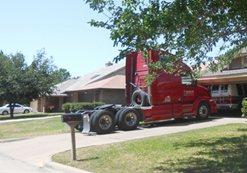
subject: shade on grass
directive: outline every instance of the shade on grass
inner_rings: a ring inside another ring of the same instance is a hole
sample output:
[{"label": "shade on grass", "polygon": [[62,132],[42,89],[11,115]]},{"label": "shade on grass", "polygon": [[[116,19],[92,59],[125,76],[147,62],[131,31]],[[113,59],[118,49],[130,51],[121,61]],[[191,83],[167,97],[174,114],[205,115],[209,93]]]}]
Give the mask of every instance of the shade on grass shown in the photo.
[{"label": "shade on grass", "polygon": [[71,152],[69,151],[55,155],[51,160],[92,172],[145,172],[218,172],[247,172],[247,124],[230,124],[221,126],[183,132],[174,134],[166,135],[134,140],[118,143],[77,149],[77,161],[71,161]]}]

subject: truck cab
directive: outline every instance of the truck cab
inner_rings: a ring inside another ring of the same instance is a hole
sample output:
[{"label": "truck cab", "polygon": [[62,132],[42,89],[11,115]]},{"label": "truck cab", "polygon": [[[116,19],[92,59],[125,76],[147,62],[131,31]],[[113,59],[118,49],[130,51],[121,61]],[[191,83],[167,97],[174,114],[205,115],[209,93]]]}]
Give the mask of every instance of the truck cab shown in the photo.
[{"label": "truck cab", "polygon": [[[148,61],[143,58],[142,52],[134,52],[128,55],[126,59],[126,102],[135,107],[140,106],[144,113],[144,121],[154,121],[167,119],[174,118],[180,118],[187,117],[196,116],[201,119],[207,118],[210,113],[216,112],[216,106],[211,96],[211,94],[207,88],[197,85],[197,81],[193,79],[190,68],[185,64],[181,62],[177,62],[179,63],[178,69],[172,74],[168,74],[160,70],[156,71],[158,75],[157,79],[150,85],[146,87],[144,78],[150,71],[151,73],[154,71],[148,69],[148,64],[152,62],[154,63],[162,60],[162,51],[154,52],[156,51],[150,51],[149,54],[150,60]],[[177,74],[179,70],[181,73]]]}]

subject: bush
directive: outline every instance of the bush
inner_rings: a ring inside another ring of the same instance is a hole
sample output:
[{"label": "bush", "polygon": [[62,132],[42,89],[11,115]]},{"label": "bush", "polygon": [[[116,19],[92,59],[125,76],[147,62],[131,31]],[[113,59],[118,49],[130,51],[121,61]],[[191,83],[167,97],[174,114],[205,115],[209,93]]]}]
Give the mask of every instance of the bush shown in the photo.
[{"label": "bush", "polygon": [[70,111],[70,107],[71,103],[67,103],[69,102],[66,103],[62,105],[62,109],[65,113],[69,113]]},{"label": "bush", "polygon": [[106,104],[102,102],[96,102],[92,103],[86,102],[78,102],[76,103],[66,103],[62,105],[62,110],[66,113],[79,111],[77,110],[93,110],[95,107]]},{"label": "bush", "polygon": [[243,100],[245,101],[242,101],[242,109],[241,110],[243,114],[242,113],[242,117],[243,117],[247,118],[247,100]]}]

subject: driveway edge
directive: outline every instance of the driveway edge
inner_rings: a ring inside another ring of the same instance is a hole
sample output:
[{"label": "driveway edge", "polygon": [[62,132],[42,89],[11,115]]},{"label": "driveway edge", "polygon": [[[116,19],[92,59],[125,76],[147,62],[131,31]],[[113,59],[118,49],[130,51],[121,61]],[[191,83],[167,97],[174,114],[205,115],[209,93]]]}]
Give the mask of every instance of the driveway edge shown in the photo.
[{"label": "driveway edge", "polygon": [[63,173],[93,173],[91,172],[90,172],[80,169],[66,165],[60,163],[54,162],[53,162],[51,158],[53,155],[45,159],[44,163],[44,167],[48,169],[53,169],[51,170],[57,171]]}]

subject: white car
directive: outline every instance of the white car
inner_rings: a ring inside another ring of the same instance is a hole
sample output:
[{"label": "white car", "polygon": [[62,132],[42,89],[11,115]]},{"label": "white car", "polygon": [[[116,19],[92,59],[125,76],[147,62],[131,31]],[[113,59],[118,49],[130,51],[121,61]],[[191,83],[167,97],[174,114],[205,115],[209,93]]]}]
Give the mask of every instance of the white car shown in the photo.
[{"label": "white car", "polygon": [[[33,111],[34,110],[30,107],[27,107],[20,104],[16,103],[14,109],[14,113],[28,113]],[[7,104],[1,107],[0,108],[0,114],[5,115],[9,114],[10,113],[10,109],[9,104]]]}]

